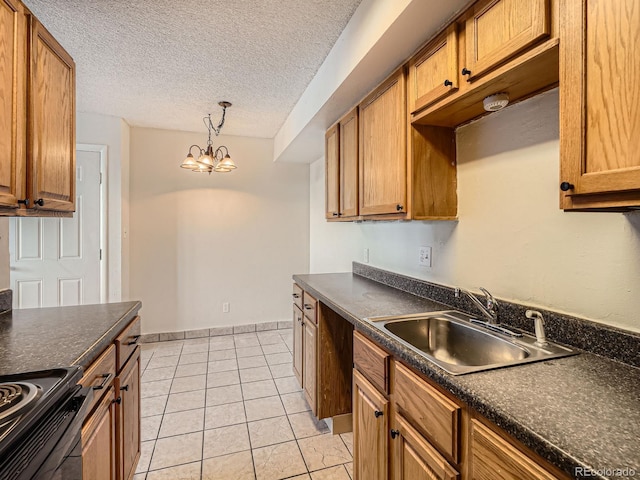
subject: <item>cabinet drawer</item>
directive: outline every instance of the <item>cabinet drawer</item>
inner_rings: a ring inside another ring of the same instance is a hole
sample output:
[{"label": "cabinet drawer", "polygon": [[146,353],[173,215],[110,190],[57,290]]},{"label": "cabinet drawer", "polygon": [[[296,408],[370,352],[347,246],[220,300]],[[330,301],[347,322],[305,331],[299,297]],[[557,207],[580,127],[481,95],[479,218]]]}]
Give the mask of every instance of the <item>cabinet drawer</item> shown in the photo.
[{"label": "cabinet drawer", "polygon": [[306,291],[303,294],[303,312],[305,317],[317,324],[317,300]]},{"label": "cabinet drawer", "polygon": [[80,383],[84,387],[93,387],[93,398],[87,412],[91,412],[95,406],[109,389],[116,375],[116,350],[114,345],[110,345],[108,349],[86,369]]},{"label": "cabinet drawer", "polygon": [[489,428],[475,419],[471,420],[471,441],[470,478],[477,479],[491,478],[497,480],[556,480],[567,477],[554,475]]},{"label": "cabinet drawer", "polygon": [[395,378],[393,388],[393,393],[397,404],[406,414],[416,428],[424,433],[444,455],[458,463],[459,459],[459,440],[461,408],[455,403],[408,369],[395,361]]},{"label": "cabinet drawer", "polygon": [[353,356],[355,365],[381,392],[388,393],[388,379],[390,355],[372,342],[359,332],[354,331],[353,348]]},{"label": "cabinet drawer", "polygon": [[293,294],[292,292],[293,300],[294,304],[300,309],[302,310],[303,306],[303,291],[301,287],[294,283],[293,286]]},{"label": "cabinet drawer", "polygon": [[141,330],[141,324],[140,317],[137,315],[115,340],[116,349],[117,367],[118,371],[120,371],[128,359],[135,350],[139,342]]}]

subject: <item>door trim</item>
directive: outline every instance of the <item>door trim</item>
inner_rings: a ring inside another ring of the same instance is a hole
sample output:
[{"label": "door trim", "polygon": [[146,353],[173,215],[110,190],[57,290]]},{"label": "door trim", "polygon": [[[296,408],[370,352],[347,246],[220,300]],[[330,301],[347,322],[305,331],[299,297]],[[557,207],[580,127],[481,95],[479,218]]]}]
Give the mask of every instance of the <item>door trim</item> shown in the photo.
[{"label": "door trim", "polygon": [[100,194],[100,217],[99,221],[100,227],[100,249],[102,253],[100,260],[100,303],[106,303],[108,298],[108,278],[107,259],[108,255],[107,242],[108,223],[107,206],[107,186],[108,178],[107,171],[108,145],[76,143],[76,151],[91,152],[99,153],[99,166],[101,181],[99,186]]}]

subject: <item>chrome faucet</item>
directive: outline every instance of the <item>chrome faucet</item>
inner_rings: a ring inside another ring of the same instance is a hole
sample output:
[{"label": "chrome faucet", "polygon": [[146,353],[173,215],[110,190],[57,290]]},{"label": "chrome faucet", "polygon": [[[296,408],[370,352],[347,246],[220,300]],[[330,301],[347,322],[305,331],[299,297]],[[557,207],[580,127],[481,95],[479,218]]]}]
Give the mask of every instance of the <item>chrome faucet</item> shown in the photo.
[{"label": "chrome faucet", "polygon": [[475,304],[487,319],[487,323],[494,325],[498,325],[498,301],[484,288],[479,286],[479,290],[485,295],[486,306],[474,293],[464,289],[458,289],[468,296],[471,301]]}]

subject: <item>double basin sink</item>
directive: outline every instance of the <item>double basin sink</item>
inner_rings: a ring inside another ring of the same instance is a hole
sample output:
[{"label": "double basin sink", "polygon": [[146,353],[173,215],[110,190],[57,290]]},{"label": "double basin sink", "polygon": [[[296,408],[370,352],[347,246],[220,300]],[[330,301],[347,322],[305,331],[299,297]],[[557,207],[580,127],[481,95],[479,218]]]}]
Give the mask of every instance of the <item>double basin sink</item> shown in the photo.
[{"label": "double basin sink", "polygon": [[537,344],[535,337],[524,333],[484,325],[472,317],[458,311],[445,311],[392,317],[377,317],[367,319],[404,345],[451,374],[457,375],[557,358],[572,355],[577,353],[565,347],[549,342],[543,345]]}]

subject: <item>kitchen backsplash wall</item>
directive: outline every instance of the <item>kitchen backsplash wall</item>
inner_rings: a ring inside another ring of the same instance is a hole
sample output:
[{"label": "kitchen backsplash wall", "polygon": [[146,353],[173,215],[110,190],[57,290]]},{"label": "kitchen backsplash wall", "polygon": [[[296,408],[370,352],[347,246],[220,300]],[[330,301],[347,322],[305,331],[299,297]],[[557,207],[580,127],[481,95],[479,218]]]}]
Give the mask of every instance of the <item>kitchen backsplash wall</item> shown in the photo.
[{"label": "kitchen backsplash wall", "polygon": [[[220,135],[214,139],[214,146],[225,145],[239,168],[230,173],[197,174],[179,167],[191,145],[206,143],[206,132],[192,133],[133,127],[131,131],[130,196],[130,244],[131,248],[130,279],[131,295],[143,303],[143,333],[173,332],[258,323],[291,320],[291,277],[294,273],[307,272],[309,263],[309,165],[276,163],[272,162],[273,140]],[[223,303],[229,303],[229,313],[223,313]]]},{"label": "kitchen backsplash wall", "polygon": [[[640,331],[640,294],[640,213],[564,213],[558,207],[559,162],[558,92],[553,90],[457,129],[458,166],[458,222],[397,222],[329,223],[324,220],[324,158],[311,164],[310,181],[310,273],[350,271],[352,259],[363,263],[365,249],[369,249],[369,263],[374,266],[439,283],[473,289],[482,285],[498,297],[570,314],[634,331]],[[432,246],[432,268],[418,266],[419,246]]]}]

